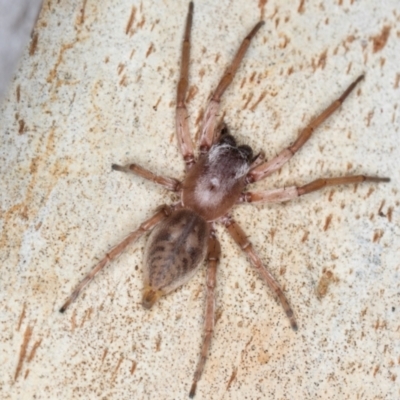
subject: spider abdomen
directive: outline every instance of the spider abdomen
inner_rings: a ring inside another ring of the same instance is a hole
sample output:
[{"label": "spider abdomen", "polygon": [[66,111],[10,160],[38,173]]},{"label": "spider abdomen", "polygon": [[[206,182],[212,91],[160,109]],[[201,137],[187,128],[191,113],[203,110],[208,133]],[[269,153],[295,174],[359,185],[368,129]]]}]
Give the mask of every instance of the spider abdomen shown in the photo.
[{"label": "spider abdomen", "polygon": [[143,299],[142,303],[145,308],[150,308],[156,302],[158,298],[174,290],[188,281],[192,277],[203,260],[206,254],[209,230],[207,222],[201,217],[194,212],[186,209],[180,209],[175,211],[155,228],[149,237],[145,254],[144,263],[144,286]]}]

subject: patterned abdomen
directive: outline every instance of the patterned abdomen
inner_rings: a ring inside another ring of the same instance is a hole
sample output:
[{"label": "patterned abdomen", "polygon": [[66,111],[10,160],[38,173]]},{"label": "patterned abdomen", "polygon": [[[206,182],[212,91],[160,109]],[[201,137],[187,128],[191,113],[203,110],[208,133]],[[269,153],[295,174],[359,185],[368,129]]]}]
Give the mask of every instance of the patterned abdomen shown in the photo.
[{"label": "patterned abdomen", "polygon": [[158,298],[174,290],[188,281],[193,276],[201,262],[205,256],[207,248],[209,230],[206,221],[195,213],[189,210],[182,209],[174,212],[165,220],[158,225],[153,231],[149,237],[145,254],[144,281],[144,286],[143,299],[142,303],[145,308],[150,308],[156,302]]}]

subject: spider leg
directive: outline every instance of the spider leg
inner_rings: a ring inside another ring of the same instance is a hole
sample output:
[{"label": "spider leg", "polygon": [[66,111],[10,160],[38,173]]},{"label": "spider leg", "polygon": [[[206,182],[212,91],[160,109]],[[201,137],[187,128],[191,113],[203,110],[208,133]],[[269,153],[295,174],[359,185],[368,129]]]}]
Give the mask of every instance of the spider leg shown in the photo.
[{"label": "spider leg", "polygon": [[191,399],[195,395],[197,383],[200,380],[208,354],[214,329],[215,317],[215,293],[216,279],[217,265],[218,267],[221,251],[220,244],[215,235],[215,231],[211,228],[208,245],[207,260],[208,265],[206,283],[207,289],[205,313],[204,328],[204,334],[200,357],[194,376],[189,396]]},{"label": "spider leg", "polygon": [[228,127],[224,121],[222,119],[221,123],[217,127],[214,133],[214,142],[218,142],[221,138],[222,136],[226,135],[230,135],[230,131]]},{"label": "spider leg", "polygon": [[219,110],[221,97],[232,81],[243,58],[250,44],[251,40],[264,23],[263,21],[259,21],[254,27],[250,33],[245,38],[242,42],[232,62],[221,79],[211,99],[208,104],[203,120],[202,131],[200,139],[200,149],[201,153],[206,153],[210,148],[214,142],[214,137],[216,125],[216,116]]},{"label": "spider leg", "polygon": [[190,1],[186,22],[184,37],[182,47],[180,76],[177,88],[176,115],[176,132],[180,150],[185,162],[187,171],[195,163],[193,145],[190,135],[188,121],[188,113],[186,108],[185,101],[188,85],[190,50],[190,35],[193,17],[193,11],[194,5]]},{"label": "spider leg", "polygon": [[346,184],[361,183],[366,181],[375,182],[389,182],[391,178],[385,178],[373,177],[362,175],[351,176],[330,178],[320,178],[302,186],[293,186],[277,189],[252,192],[251,191],[242,193],[241,197],[239,198],[238,203],[252,203],[261,202],[265,203],[284,202],[298,197],[324,188],[325,187]]},{"label": "spider leg", "polygon": [[253,248],[253,246],[240,226],[229,216],[222,218],[223,224],[233,239],[247,255],[255,268],[263,279],[278,298],[289,320],[293,330],[297,331],[298,327],[293,311],[287,299],[279,285],[275,279],[263,264],[260,258]]},{"label": "spider leg", "polygon": [[172,210],[172,206],[163,206],[160,210],[150,218],[142,223],[138,229],[132,232],[121,242],[110,250],[103,259],[99,261],[84,279],[80,282],[61,308],[59,311],[63,314],[69,306],[79,295],[86,285],[90,283],[97,274],[110,262],[115,259],[124,251],[127,246],[135,241],[145,233],[153,228],[170,214]]},{"label": "spider leg", "polygon": [[128,164],[124,166],[119,165],[115,164],[112,164],[112,168],[113,170],[125,172],[134,174],[161,185],[167,189],[176,192],[180,190],[181,182],[174,178],[162,176],[157,175],[146,169],[136,164]]},{"label": "spider leg", "polygon": [[265,178],[281,168],[287,161],[291,159],[294,155],[309,139],[316,128],[318,127],[340,107],[349,94],[353,91],[356,86],[364,77],[364,75],[360,75],[353,83],[352,82],[342,95],[306,126],[293,144],[279,153],[276,157],[271,160],[251,169],[246,178],[247,183],[255,182]]}]

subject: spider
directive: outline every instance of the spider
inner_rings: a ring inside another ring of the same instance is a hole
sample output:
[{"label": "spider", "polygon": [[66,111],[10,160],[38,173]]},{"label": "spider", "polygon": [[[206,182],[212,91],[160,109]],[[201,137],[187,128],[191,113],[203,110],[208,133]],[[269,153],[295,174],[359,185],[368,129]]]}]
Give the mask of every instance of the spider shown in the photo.
[{"label": "spider", "polygon": [[63,314],[83,289],[106,265],[121,254],[125,248],[144,234],[151,231],[147,243],[144,259],[144,284],[142,305],[149,310],[158,299],[189,281],[205,259],[207,264],[205,320],[201,352],[189,394],[193,398],[208,355],[214,328],[216,275],[221,249],[215,230],[215,224],[222,224],[237,244],[247,255],[253,266],[281,303],[292,328],[296,331],[298,327],[293,311],[282,289],[263,263],[245,233],[231,215],[231,211],[235,204],[284,202],[331,185],[352,184],[366,181],[387,183],[390,179],[360,175],[318,179],[303,186],[294,186],[271,190],[247,191],[247,185],[262,180],[280,169],[308,141],[315,129],[340,107],[342,103],[364,77],[360,76],[348,86],[344,93],[301,131],[296,141],[270,161],[265,161],[260,153],[255,156],[249,145],[238,145],[225,124],[217,124],[221,97],[232,81],[252,39],[265,22],[259,21],[242,42],[232,62],[222,77],[207,106],[198,145],[199,154],[197,158],[188,128],[188,114],[185,103],[188,84],[190,49],[190,39],[194,5],[190,1],[187,16],[181,55],[181,63],[176,102],[176,134],[186,169],[186,177],[181,181],[170,177],[160,176],[136,164],[112,165],[112,170],[132,173],[162,186],[178,194],[181,200],[173,204],[161,206],[153,216],[142,223],[138,229],[130,233],[124,240],[109,251],[104,257],[79,284],[60,309]]}]

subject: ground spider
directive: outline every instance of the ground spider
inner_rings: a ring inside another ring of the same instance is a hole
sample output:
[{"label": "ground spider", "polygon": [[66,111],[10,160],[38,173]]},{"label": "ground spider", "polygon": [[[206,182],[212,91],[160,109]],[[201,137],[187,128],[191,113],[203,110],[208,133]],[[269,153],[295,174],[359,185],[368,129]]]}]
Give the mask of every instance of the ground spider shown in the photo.
[{"label": "ground spider", "polygon": [[246,145],[238,146],[225,125],[216,126],[221,97],[232,81],[252,39],[264,23],[259,21],[243,41],[231,64],[224,74],[212,96],[205,113],[199,143],[199,154],[197,158],[189,132],[187,111],[185,101],[188,85],[190,38],[194,6],[191,1],[188,11],[182,49],[180,77],[177,89],[176,112],[176,132],[179,145],[186,167],[186,177],[181,181],[169,177],[159,176],[136,164],[112,165],[113,170],[133,173],[158,184],[180,195],[180,200],[175,204],[161,206],[157,212],[110,251],[79,284],[61,308],[62,313],[76,299],[82,290],[108,263],[120,255],[126,247],[147,232],[152,231],[148,239],[144,262],[145,266],[143,297],[142,303],[145,308],[150,309],[159,298],[186,283],[196,272],[205,258],[207,262],[207,287],[203,343],[189,396],[194,397],[197,384],[202,374],[209,349],[214,328],[216,272],[220,256],[220,245],[213,228],[216,223],[222,224],[238,245],[246,254],[257,271],[279,300],[283,307],[293,329],[297,331],[297,325],[292,308],[277,282],[266,268],[242,229],[232,217],[230,211],[235,204],[261,202],[265,203],[286,201],[331,185],[349,184],[367,181],[376,182],[388,182],[388,178],[371,177],[362,175],[319,179],[300,187],[295,186],[272,190],[246,191],[247,185],[265,178],[281,168],[308,140],[316,128],[338,109],[346,98],[363,78],[362,74],[346,89],[344,93],[306,127],[292,145],[282,151],[274,158],[266,163],[260,155],[253,156],[252,148]]}]

